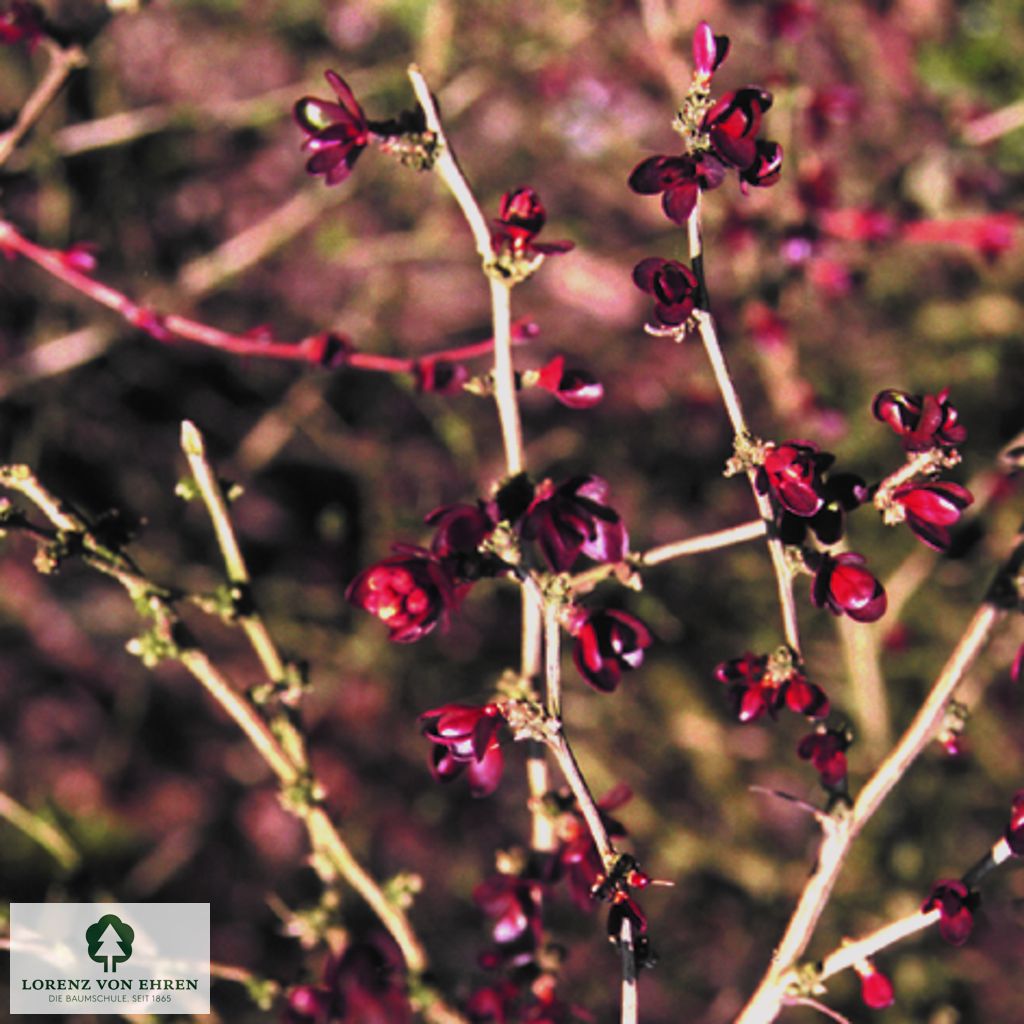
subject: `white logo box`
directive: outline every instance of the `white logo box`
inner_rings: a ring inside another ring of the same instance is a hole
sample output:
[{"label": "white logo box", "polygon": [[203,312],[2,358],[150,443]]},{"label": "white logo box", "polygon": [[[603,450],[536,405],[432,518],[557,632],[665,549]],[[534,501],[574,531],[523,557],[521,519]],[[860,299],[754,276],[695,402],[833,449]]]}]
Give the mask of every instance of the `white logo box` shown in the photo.
[{"label": "white logo box", "polygon": [[10,1014],[204,1014],[210,1012],[210,905],[206,903],[11,903],[10,908]]}]

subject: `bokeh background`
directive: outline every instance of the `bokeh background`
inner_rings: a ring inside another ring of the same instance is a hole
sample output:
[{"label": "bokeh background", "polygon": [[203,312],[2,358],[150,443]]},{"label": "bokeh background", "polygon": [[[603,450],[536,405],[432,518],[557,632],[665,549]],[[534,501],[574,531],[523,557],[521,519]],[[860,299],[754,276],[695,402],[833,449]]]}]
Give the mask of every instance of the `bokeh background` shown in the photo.
[{"label": "bokeh background", "polygon": [[[978,511],[942,559],[865,509],[851,519],[850,541],[887,583],[898,610],[844,645],[836,622],[798,591],[809,671],[852,722],[851,784],[863,780],[926,692],[1024,517],[1024,494],[996,456],[1024,426],[1020,209],[1024,156],[1024,13],[1014,0],[707,2],[181,0],[148,4],[106,22],[102,3],[46,4],[67,31],[90,37],[89,60],[0,177],[3,214],[45,244],[96,243],[101,277],[136,297],[241,332],[266,323],[282,339],[340,330],[363,351],[411,356],[489,335],[487,292],[468,233],[437,182],[369,150],[348,183],[330,191],[306,175],[290,105],[303,94],[327,95],[322,69],[342,72],[372,118],[412,105],[404,67],[418,60],[439,96],[452,142],[487,212],[509,187],[534,186],[550,211],[545,236],[577,243],[514,293],[515,314],[533,317],[541,335],[516,355],[526,369],[562,352],[605,382],[605,402],[581,413],[531,393],[523,401],[529,463],[536,476],[603,475],[637,549],[741,522],[755,513],[746,484],[720,475],[732,440],[700,347],[645,336],[646,300],[629,281],[633,263],[648,255],[683,257],[683,235],[624,183],[640,158],[676,147],[669,121],[688,81],[689,33],[702,16],[734,41],[716,89],[759,83],[776,95],[764,132],[787,151],[782,182],[744,197],[731,180],[705,201],[708,279],[728,358],[758,434],[811,439],[837,454],[838,466],[877,481],[901,460],[897,439],[870,417],[871,396],[886,386],[922,393],[948,386],[970,434],[955,478],[976,488]],[[502,470],[493,405],[470,395],[418,394],[407,379],[260,361],[149,339],[26,264],[4,261],[0,276],[0,460],[31,463],[49,485],[94,515],[116,509],[139,530],[133,551],[154,578],[195,591],[218,583],[217,552],[201,510],[174,498],[181,418],[200,424],[223,474],[245,487],[234,513],[269,623],[285,649],[309,661],[313,688],[303,711],[334,819],[378,877],[415,870],[426,884],[413,910],[445,988],[459,998],[486,979],[475,960],[490,938],[471,889],[493,870],[494,851],[523,843],[528,828],[520,749],[509,743],[505,783],[486,801],[431,781],[415,716],[445,701],[483,701],[518,655],[517,595],[508,584],[479,585],[448,632],[397,648],[377,621],[345,604],[345,583],[398,540],[424,541],[423,516],[440,504],[484,495]],[[316,959],[283,934],[277,908],[310,906],[318,893],[300,828],[285,814],[255,753],[178,667],[148,671],[124,650],[139,624],[119,588],[71,563],[52,579],[34,573],[29,543],[10,537],[0,550],[0,788],[64,828],[83,853],[83,867],[68,878],[16,830],[0,822],[0,891],[6,899],[210,900],[214,957],[290,983],[316,976]],[[579,756],[597,793],[625,781],[636,795],[620,814],[646,871],[676,884],[644,895],[661,963],[640,982],[644,1021],[729,1021],[759,977],[810,866],[816,827],[799,808],[749,789],[756,784],[819,801],[814,772],[793,755],[803,721],[737,725],[712,674],[717,662],[781,640],[768,559],[757,544],[651,569],[639,595],[607,585],[596,597],[641,616],[658,636],[644,666],[609,697],[568,679],[567,715]],[[973,707],[964,758],[929,749],[857,844],[810,954],[916,908],[934,879],[962,874],[1004,828],[1012,793],[1024,784],[1024,699],[1008,673],[1022,630],[1014,621],[999,634],[960,695]],[[1012,865],[987,881],[975,936],[959,951],[929,933],[880,958],[898,989],[891,1024],[1013,1024],[1021,1018],[1024,875]],[[599,911],[583,916],[564,900],[552,910],[553,935],[569,949],[559,993],[603,1020],[614,1019],[616,961]],[[15,111],[46,62],[9,47],[0,52],[0,107]],[[239,634],[206,624],[202,636],[241,685],[257,672]],[[224,1021],[275,1019],[252,1008],[236,985],[218,984],[214,1007]],[[868,1018],[850,974],[832,982],[826,1001],[855,1021]],[[354,897],[341,910],[354,935],[369,925]],[[884,689],[867,679],[874,651],[884,667]]]}]

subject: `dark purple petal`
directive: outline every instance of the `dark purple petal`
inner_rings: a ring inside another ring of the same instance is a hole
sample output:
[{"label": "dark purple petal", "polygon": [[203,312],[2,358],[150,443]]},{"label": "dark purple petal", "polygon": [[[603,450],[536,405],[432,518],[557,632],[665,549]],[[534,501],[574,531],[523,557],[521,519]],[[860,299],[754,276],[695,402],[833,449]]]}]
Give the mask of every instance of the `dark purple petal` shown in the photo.
[{"label": "dark purple petal", "polygon": [[668,218],[681,226],[685,226],[696,205],[699,194],[699,188],[696,182],[673,186],[665,191],[662,198],[662,208]]},{"label": "dark purple petal", "polygon": [[635,167],[628,180],[629,187],[639,194],[656,194],[686,183],[696,183],[696,165],[690,158],[659,155],[645,159]]}]

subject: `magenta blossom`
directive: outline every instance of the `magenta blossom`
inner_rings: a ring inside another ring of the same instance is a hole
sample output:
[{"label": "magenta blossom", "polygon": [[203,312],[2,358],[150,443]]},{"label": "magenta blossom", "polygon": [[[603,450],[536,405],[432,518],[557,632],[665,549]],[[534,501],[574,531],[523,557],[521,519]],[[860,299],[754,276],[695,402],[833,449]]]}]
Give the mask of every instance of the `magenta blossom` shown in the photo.
[{"label": "magenta blossom", "polygon": [[951,541],[949,527],[959,520],[964,509],[973,503],[973,497],[969,490],[955,483],[946,481],[934,481],[918,484],[912,483],[901,486],[894,491],[891,499],[893,503],[901,508],[911,529],[925,544],[939,551],[947,550]]},{"label": "magenta blossom", "polygon": [[835,460],[831,454],[818,451],[817,446],[807,442],[789,441],[780,445],[768,445],[764,460],[758,470],[756,480],[758,491],[770,493],[784,509],[801,518],[809,518],[818,513],[825,503],[822,473]]},{"label": "magenta blossom", "polygon": [[[426,517],[425,522],[435,527],[435,534],[431,544],[431,552],[441,559],[462,563],[479,558],[481,545],[488,539],[495,529],[496,523],[491,509],[482,501],[475,505],[457,504],[442,506],[433,511]],[[459,575],[473,575],[467,572]]]},{"label": "magenta blossom", "polygon": [[866,559],[856,552],[844,552],[837,555],[823,554],[812,583],[811,594],[812,603],[819,608],[826,608],[836,615],[844,614],[857,622],[872,622],[882,617],[886,609],[887,600],[883,585],[864,567]]},{"label": "magenta blossom", "polygon": [[947,942],[958,946],[966,942],[973,928],[973,912],[978,903],[978,893],[971,892],[963,882],[958,880],[941,880],[933,885],[929,896],[922,905],[923,913],[938,909],[940,913],[939,927],[940,933]]},{"label": "magenta blossom", "polygon": [[797,754],[801,759],[810,761],[818,773],[823,787],[831,792],[845,792],[847,775],[847,760],[845,752],[850,744],[850,736],[844,731],[819,727],[819,730],[804,737],[797,746]]},{"label": "magenta blossom", "polygon": [[335,93],[338,103],[305,96],[294,105],[294,118],[308,137],[302,147],[312,154],[305,167],[310,174],[324,174],[326,185],[336,185],[347,178],[360,155],[371,139],[371,129],[362,109],[345,81],[333,71],[327,70],[324,76]]},{"label": "magenta blossom", "polygon": [[628,534],[620,516],[606,504],[608,484],[597,476],[576,476],[555,487],[549,480],[539,485],[521,523],[520,530],[524,540],[536,541],[549,568],[557,573],[569,571],[580,554],[599,562],[618,562],[624,559],[628,550]]},{"label": "magenta blossom", "polygon": [[473,796],[480,797],[489,795],[495,791],[501,779],[503,768],[503,755],[495,733],[502,721],[500,709],[494,704],[477,707],[455,704],[449,704],[420,714],[424,735],[434,744],[430,768],[438,781],[449,781],[465,773]]},{"label": "magenta blossom", "polygon": [[637,264],[633,271],[633,281],[638,288],[655,299],[655,316],[659,323],[666,326],[676,326],[685,323],[695,309],[699,294],[699,285],[696,277],[690,269],[678,261],[649,257]]},{"label": "magenta blossom", "polygon": [[959,422],[957,411],[948,400],[948,389],[943,389],[935,395],[913,395],[899,390],[889,389],[879,393],[874,400],[872,408],[876,418],[888,424],[901,438],[903,446],[907,451],[915,452],[937,447],[953,447],[962,443],[966,439],[967,431]]},{"label": "magenta blossom", "polygon": [[770,186],[777,181],[781,172],[782,150],[778,143],[757,139],[764,113],[771,107],[773,100],[771,93],[757,87],[749,86],[723,95],[707,114],[704,120],[704,129],[707,133],[714,153],[725,165],[735,167],[745,183],[760,186]]},{"label": "magenta blossom", "polygon": [[429,552],[413,547],[403,548],[399,553],[365,569],[354,578],[346,590],[346,598],[352,603],[380,619],[390,629],[389,640],[401,643],[414,642],[432,631],[447,615],[457,602],[457,593],[452,581],[436,558]]},{"label": "magenta blossom", "polygon": [[509,251],[514,255],[534,256],[566,253],[575,246],[572,241],[559,241],[539,244],[534,241],[546,222],[546,210],[538,195],[532,188],[524,187],[507,192],[501,197],[498,218],[492,222],[492,244],[496,251]]},{"label": "magenta blossom", "polygon": [[685,225],[696,204],[699,192],[713,190],[722,184],[726,175],[726,166],[712,154],[704,153],[694,156],[673,156],[659,155],[647,158],[635,167],[628,180],[629,187],[635,192],[642,195],[662,194],[662,208],[668,218],[681,226]]},{"label": "magenta blossom", "polygon": [[603,385],[587,371],[579,369],[566,369],[564,356],[557,356],[538,371],[535,386],[551,393],[562,404],[573,409],[585,409],[593,407],[602,400],[604,393]]},{"label": "magenta blossom", "polygon": [[830,707],[829,700],[822,689],[807,680],[803,673],[791,666],[785,675],[769,668],[771,659],[766,655],[756,656],[750,652],[742,656],[719,664],[715,670],[716,678],[727,686],[738,718],[742,723],[755,721],[767,713],[773,716],[783,707],[814,719],[821,719],[828,715]]},{"label": "magenta blossom", "polygon": [[650,633],[641,621],[628,613],[607,609],[600,609],[587,613],[579,610],[578,619],[572,630],[574,637],[573,660],[582,677],[594,688],[603,692],[612,692],[617,688],[624,672],[637,668],[643,663],[645,649],[653,642]]}]

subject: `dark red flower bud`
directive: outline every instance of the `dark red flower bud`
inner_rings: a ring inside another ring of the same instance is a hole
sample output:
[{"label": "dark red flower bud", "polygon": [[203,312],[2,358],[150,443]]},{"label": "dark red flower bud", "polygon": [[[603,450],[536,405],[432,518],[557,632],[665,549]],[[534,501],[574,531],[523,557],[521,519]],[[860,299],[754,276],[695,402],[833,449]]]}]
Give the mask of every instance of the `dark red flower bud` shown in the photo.
[{"label": "dark red flower bud", "polygon": [[822,786],[831,792],[846,791],[847,761],[845,752],[851,743],[847,733],[833,729],[823,729],[819,726],[819,730],[802,738],[797,747],[797,754],[801,759],[810,761],[819,774]]},{"label": "dark red flower bud", "polygon": [[948,549],[951,540],[948,527],[957,522],[965,508],[972,504],[973,498],[969,490],[955,483],[946,481],[935,481],[919,484],[911,483],[898,488],[892,493],[892,501],[903,508],[910,529],[925,543],[936,550],[944,551]]},{"label": "dark red flower bud", "polygon": [[757,486],[762,493],[770,492],[784,509],[803,518],[814,516],[825,504],[824,486],[821,474],[834,460],[832,455],[819,451],[815,445],[806,442],[790,441],[780,445],[769,445],[764,460],[757,474]]},{"label": "dark red flower bud", "polygon": [[784,663],[777,657],[746,655],[719,664],[715,670],[716,678],[729,687],[729,694],[740,722],[755,721],[767,712],[773,715],[784,706],[793,711],[815,719],[826,718],[830,708],[828,697],[822,689],[809,681],[787,658]]},{"label": "dark red flower bud", "polygon": [[653,642],[650,633],[641,621],[628,613],[608,609],[589,612],[573,631],[575,637],[573,660],[582,677],[594,688],[603,692],[615,691],[621,680],[622,673],[639,667],[644,659],[644,650]]},{"label": "dark red flower bud", "polygon": [[882,1009],[891,1006],[895,1000],[895,995],[892,983],[888,977],[877,969],[872,963],[867,961],[855,967],[861,981],[861,995],[865,1005],[873,1009]]},{"label": "dark red flower bud", "polygon": [[690,269],[677,261],[651,257],[641,261],[633,270],[633,281],[640,290],[654,297],[656,301],[655,314],[658,321],[665,326],[676,326],[685,322],[694,310],[699,292],[698,280]]},{"label": "dark red flower bud", "polygon": [[901,437],[904,448],[908,451],[922,451],[935,447],[952,447],[960,444],[967,438],[966,428],[959,424],[957,410],[948,402],[948,389],[944,389],[935,395],[914,395],[901,391],[890,389],[881,392],[875,397],[872,409],[876,418],[886,423]]},{"label": "dark red flower bud", "polygon": [[856,552],[845,552],[837,555],[823,554],[811,587],[811,599],[816,607],[826,608],[836,615],[845,614],[857,622],[874,622],[884,614],[887,604],[886,594],[881,584],[864,566],[866,559]]},{"label": "dark red flower bud", "polygon": [[758,149],[755,137],[760,129],[763,114],[771,107],[773,101],[771,93],[757,87],[747,87],[727,93],[721,97],[706,115],[703,127],[708,134],[716,155],[725,163],[742,171],[751,167],[757,159]]},{"label": "dark red flower bud", "polygon": [[973,912],[978,902],[977,894],[970,891],[964,883],[958,880],[941,880],[933,885],[929,896],[923,904],[921,910],[927,912],[938,909],[940,913],[939,929],[942,936],[946,941],[954,945],[962,945],[968,939],[973,927]]},{"label": "dark red flower bud", "polygon": [[478,555],[481,544],[493,533],[496,524],[491,512],[482,502],[476,505],[457,504],[442,506],[434,510],[426,517],[425,522],[437,528],[431,544],[432,553],[441,558]]},{"label": "dark red flower bud", "polygon": [[819,686],[810,682],[800,673],[794,670],[789,680],[779,686],[784,693],[786,706],[791,710],[813,719],[822,719],[828,716],[830,708],[830,703],[826,694]]},{"label": "dark red flower bud", "polygon": [[575,246],[571,240],[547,243],[535,243],[534,239],[546,223],[546,210],[538,195],[532,188],[526,187],[506,192],[501,198],[499,205],[499,218],[492,222],[492,244],[496,250],[508,249],[514,254],[527,256],[557,254],[567,252]]},{"label": "dark red flower bud", "polygon": [[431,761],[431,770],[439,781],[450,781],[465,772],[473,796],[480,797],[492,794],[499,784],[503,769],[503,755],[495,734],[502,720],[498,707],[492,704],[476,707],[456,704],[449,704],[420,714],[424,734],[434,745]]},{"label": "dark red flower bud", "polygon": [[625,526],[618,514],[606,504],[608,484],[596,476],[577,476],[569,479],[556,488],[548,481],[538,487],[520,525],[523,540],[536,541],[549,567],[556,572],[567,572],[581,554],[598,562],[618,562],[624,559],[628,550],[628,538]]},{"label": "dark red flower bud", "polygon": [[565,368],[565,356],[558,356],[538,371],[536,386],[553,394],[558,401],[570,408],[577,409],[591,408],[600,402],[604,395],[603,385],[585,370]]},{"label": "dark red flower bud", "polygon": [[352,603],[380,619],[390,630],[389,640],[402,643],[414,642],[433,630],[455,604],[455,592],[452,582],[432,553],[411,548],[408,553],[399,554],[384,560],[364,570],[353,579],[346,591],[346,598]]},{"label": "dark red flower bud", "polygon": [[707,22],[701,21],[695,30],[692,41],[695,72],[704,77],[710,77],[724,61],[728,53],[730,42],[727,36],[716,36]]},{"label": "dark red flower bud", "polygon": [[323,174],[327,185],[337,185],[348,177],[357,159],[370,141],[371,131],[362,109],[345,81],[333,71],[327,70],[324,76],[337,97],[337,103],[306,96],[295,103],[294,114],[296,122],[307,135],[303,148],[312,154],[306,165],[309,174]]},{"label": "dark red flower bud", "polygon": [[1005,833],[1005,839],[1014,855],[1019,856],[1024,856],[1024,790],[1020,790],[1014,796],[1011,808],[1011,817]]},{"label": "dark red flower bud", "polygon": [[680,225],[685,225],[696,204],[699,191],[717,188],[724,179],[727,168],[712,154],[703,154],[697,157],[681,156],[675,157],[661,155],[647,158],[635,167],[628,182],[631,189],[640,194],[663,194],[662,207],[669,219]]}]

